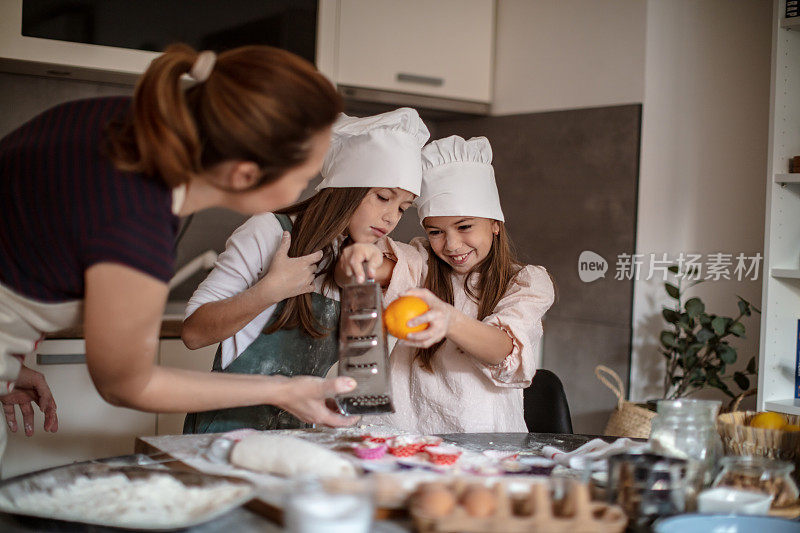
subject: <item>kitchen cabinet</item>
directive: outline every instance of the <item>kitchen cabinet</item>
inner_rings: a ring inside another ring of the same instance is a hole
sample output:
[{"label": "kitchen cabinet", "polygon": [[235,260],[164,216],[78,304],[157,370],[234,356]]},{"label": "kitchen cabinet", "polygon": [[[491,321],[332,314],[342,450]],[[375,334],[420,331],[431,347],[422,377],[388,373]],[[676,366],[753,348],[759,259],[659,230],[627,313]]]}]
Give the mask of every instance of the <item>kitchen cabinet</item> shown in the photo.
[{"label": "kitchen cabinet", "polygon": [[[168,367],[206,372],[210,372],[213,360],[218,344],[214,344],[197,350],[189,350],[180,339],[162,339],[159,346],[159,364]],[[171,413],[169,414],[157,414],[156,435],[182,434],[185,413]]]},{"label": "kitchen cabinet", "polygon": [[775,0],[773,15],[772,78],[771,89],[768,171],[766,204],[765,243],[757,408],[800,415],[800,399],[796,399],[796,386],[798,343],[798,321],[800,317],[800,200],[800,173],[787,173],[789,159],[800,154],[800,101],[796,98],[800,90],[800,25],[795,21],[783,22],[781,15],[785,10],[785,0]]},{"label": "kitchen cabinet", "polygon": [[20,419],[17,434],[9,433],[8,445],[2,461],[2,478],[30,471],[94,458],[121,455],[133,453],[134,441],[137,436],[154,434],[156,430],[156,415],[113,406],[104,401],[93,385],[85,363],[85,345],[83,340],[46,340],[41,343],[35,356],[26,357],[26,365],[44,374],[50,386],[58,406],[59,429],[57,433],[45,433],[42,428],[43,416],[35,406],[35,433],[33,437],[25,437]]},{"label": "kitchen cabinet", "polygon": [[345,96],[349,89],[379,90],[428,96],[439,99],[470,101],[488,106],[492,95],[492,74],[495,16],[494,0],[439,0],[432,2],[421,0],[340,0],[339,6],[336,81]]},{"label": "kitchen cabinet", "polygon": [[[2,462],[2,478],[39,469],[95,458],[129,454],[133,452],[135,438],[140,436],[174,434],[182,433],[184,414],[161,414],[147,413],[113,406],[104,401],[93,385],[85,363],[85,343],[81,339],[43,340],[34,356],[26,357],[26,365],[44,374],[52,390],[58,406],[59,429],[57,433],[46,433],[42,430],[43,416],[35,406],[35,435],[27,439],[20,428],[16,434],[9,434],[8,446]],[[162,339],[159,346],[159,365],[209,372],[217,344],[193,351],[187,349],[180,339]]]}]

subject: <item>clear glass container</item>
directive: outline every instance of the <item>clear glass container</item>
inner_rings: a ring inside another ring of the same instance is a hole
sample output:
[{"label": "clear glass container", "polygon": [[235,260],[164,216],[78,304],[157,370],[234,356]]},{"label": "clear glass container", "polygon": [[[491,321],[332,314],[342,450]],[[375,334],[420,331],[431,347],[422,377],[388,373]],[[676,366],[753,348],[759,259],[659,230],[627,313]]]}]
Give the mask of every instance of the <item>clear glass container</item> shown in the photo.
[{"label": "clear glass container", "polygon": [[369,479],[344,478],[340,479],[327,479],[305,478],[295,482],[285,495],[284,506],[285,527],[287,532],[294,533],[367,533],[371,532],[374,510],[374,498],[375,488]]},{"label": "clear glass container", "polygon": [[722,442],[716,427],[717,414],[721,405],[721,401],[711,400],[678,399],[680,400],[659,400],[657,407],[657,415],[652,422],[650,441],[653,452],[688,460],[692,472],[690,477],[695,479],[698,487],[710,484],[714,478],[717,459],[722,455],[723,449]]},{"label": "clear glass container", "polygon": [[799,493],[798,488],[791,476],[794,466],[791,462],[762,457],[744,456],[725,456],[720,461],[721,470],[713,483],[713,487],[727,487],[765,492],[773,496],[772,506],[777,508],[790,506],[796,504]]}]

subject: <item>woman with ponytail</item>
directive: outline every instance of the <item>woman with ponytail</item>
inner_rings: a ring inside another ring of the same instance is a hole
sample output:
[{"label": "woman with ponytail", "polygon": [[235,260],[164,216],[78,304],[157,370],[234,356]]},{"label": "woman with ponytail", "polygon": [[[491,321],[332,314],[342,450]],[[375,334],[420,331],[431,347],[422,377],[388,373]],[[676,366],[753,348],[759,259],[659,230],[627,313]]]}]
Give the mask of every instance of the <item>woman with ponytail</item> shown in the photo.
[{"label": "woman with ponytail", "polygon": [[[45,430],[57,429],[55,404],[42,376],[21,365],[25,355],[32,353],[43,334],[83,323],[87,366],[98,392],[111,404],[152,412],[189,412],[217,408],[274,403],[303,420],[332,425],[351,423],[324,407],[325,398],[355,386],[349,381],[302,377],[214,375],[155,366],[159,331],[174,261],[173,244],[180,217],[210,207],[225,207],[250,215],[289,206],[318,173],[330,141],[330,129],[343,105],[334,87],[308,62],[290,53],[270,47],[250,46],[215,54],[175,44],[153,62],[137,83],[133,97],[96,98],[65,103],[42,113],[0,140],[0,391],[8,424],[16,432],[15,404],[21,408],[26,434],[33,433],[31,400],[45,412]],[[0,428],[0,454],[5,442],[5,432]]]},{"label": "woman with ponytail", "polygon": [[391,271],[383,266],[386,252],[359,243],[344,249],[336,273],[350,274],[365,259],[381,272],[389,272],[386,302],[403,293],[423,299],[431,310],[407,322],[409,327],[428,323],[428,328],[399,341],[390,357],[394,414],[378,416],[371,421],[422,434],[473,432],[528,432],[523,417],[522,389],[529,386],[535,372],[534,351],[542,336],[542,318],[554,301],[554,287],[547,272],[542,266],[524,265],[515,260],[496,189],[490,143],[483,137],[469,139],[453,136],[431,142],[422,149],[423,177],[421,194],[415,204],[427,238],[414,239],[409,245],[392,242],[390,256],[396,260]]}]

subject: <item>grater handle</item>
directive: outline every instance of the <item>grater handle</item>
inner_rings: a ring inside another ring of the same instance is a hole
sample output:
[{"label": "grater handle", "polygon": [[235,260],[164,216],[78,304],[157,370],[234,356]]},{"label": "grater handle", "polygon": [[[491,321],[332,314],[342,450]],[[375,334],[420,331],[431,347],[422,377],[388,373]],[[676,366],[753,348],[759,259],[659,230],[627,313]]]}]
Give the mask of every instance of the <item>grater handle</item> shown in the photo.
[{"label": "grater handle", "polygon": [[368,269],[368,265],[367,261],[362,262],[362,266],[365,278],[365,282],[374,282],[374,278],[369,275]]}]

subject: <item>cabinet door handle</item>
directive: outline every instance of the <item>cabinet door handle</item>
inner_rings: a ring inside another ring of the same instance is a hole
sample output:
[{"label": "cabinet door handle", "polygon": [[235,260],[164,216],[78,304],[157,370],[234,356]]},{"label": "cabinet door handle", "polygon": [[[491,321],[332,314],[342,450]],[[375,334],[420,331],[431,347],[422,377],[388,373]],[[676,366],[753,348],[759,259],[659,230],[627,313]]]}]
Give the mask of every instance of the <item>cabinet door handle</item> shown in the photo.
[{"label": "cabinet door handle", "polygon": [[75,354],[37,354],[37,364],[42,365],[78,364],[86,364],[85,354],[79,353]]},{"label": "cabinet door handle", "polygon": [[398,73],[396,76],[396,80],[399,82],[403,82],[423,84],[433,86],[442,86],[444,82],[444,78],[436,77],[424,76],[406,73]]}]

